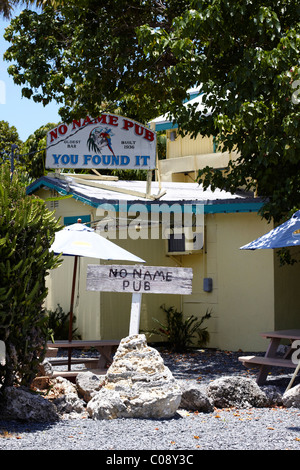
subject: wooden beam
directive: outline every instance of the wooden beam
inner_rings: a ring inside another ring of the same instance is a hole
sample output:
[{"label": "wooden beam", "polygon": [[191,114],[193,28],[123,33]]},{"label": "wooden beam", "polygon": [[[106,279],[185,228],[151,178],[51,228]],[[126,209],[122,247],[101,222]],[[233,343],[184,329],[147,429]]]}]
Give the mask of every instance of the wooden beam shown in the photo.
[{"label": "wooden beam", "polygon": [[76,175],[76,178],[72,176],[72,178],[74,182],[79,184],[83,184],[97,188],[115,192],[132,195],[132,196],[141,197],[146,199],[150,199],[154,200],[160,198],[164,193],[165,195],[165,190],[163,193],[156,195],[152,195],[133,190],[128,189],[117,186],[111,186],[107,184],[101,184],[100,182],[96,181],[89,181],[85,180],[83,181],[79,181]]},{"label": "wooden beam", "polygon": [[[72,178],[73,182],[78,184],[82,184],[93,187],[106,190],[120,193],[127,194],[141,198],[153,200],[159,199],[161,197],[167,192],[165,191],[161,191],[156,195],[147,194],[147,191],[149,191],[149,185],[147,180],[146,187],[146,191],[145,193],[138,191],[128,189],[117,186],[110,186],[107,184],[101,184],[101,180],[107,180],[114,181],[112,180],[118,181],[118,177],[108,176],[85,175],[83,174],[59,173],[54,173],[54,177],[60,179]],[[51,176],[51,174],[48,175]]]},{"label": "wooden beam", "polygon": [[[80,179],[92,180],[101,181],[101,180],[106,181],[119,181],[118,177],[110,175],[102,175],[99,173],[93,175],[91,174],[86,174],[66,173],[61,173],[63,172],[57,173],[58,172],[54,173],[54,177],[61,179],[65,179],[67,177],[75,178]],[[52,174],[48,174],[49,177]]]}]

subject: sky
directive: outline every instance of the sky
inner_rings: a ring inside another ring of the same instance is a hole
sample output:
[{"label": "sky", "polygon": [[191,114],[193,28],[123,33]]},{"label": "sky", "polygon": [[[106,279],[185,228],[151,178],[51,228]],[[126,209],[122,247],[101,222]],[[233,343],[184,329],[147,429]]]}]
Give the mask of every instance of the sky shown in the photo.
[{"label": "sky", "polygon": [[[54,102],[44,107],[42,104],[36,103],[32,100],[22,97],[21,92],[21,86],[15,85],[12,78],[8,75],[7,70],[9,63],[3,60],[3,54],[9,46],[9,43],[3,39],[4,30],[9,24],[9,20],[5,20],[0,15],[0,121],[4,120],[8,122],[10,126],[15,126],[18,132],[20,138],[23,142],[36,130],[40,127],[50,122],[57,123],[62,121],[58,114],[59,105]],[[21,9],[15,9],[14,14],[18,14]]]}]

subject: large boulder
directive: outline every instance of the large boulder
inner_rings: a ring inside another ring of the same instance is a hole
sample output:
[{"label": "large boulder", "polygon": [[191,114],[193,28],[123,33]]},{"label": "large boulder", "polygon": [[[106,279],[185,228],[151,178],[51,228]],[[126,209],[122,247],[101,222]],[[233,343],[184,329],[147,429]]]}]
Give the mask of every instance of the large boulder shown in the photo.
[{"label": "large boulder", "polygon": [[182,380],[178,383],[180,383],[182,394],[180,405],[180,408],[190,411],[197,411],[206,413],[211,412],[214,410],[213,404],[206,394],[206,390],[198,384],[193,381],[188,381]]},{"label": "large boulder", "polygon": [[57,377],[53,382],[51,387],[47,395],[47,399],[55,405],[60,415],[71,413],[85,413],[85,404],[83,400],[79,398],[77,391],[76,386],[64,377]]},{"label": "large boulder", "polygon": [[131,418],[169,418],[175,415],[180,404],[181,398],[181,389],[171,372],[165,365],[158,351],[147,345],[145,335],[133,335],[123,339],[120,343],[111,366],[108,370],[102,388],[87,404],[87,410],[91,418],[96,419]]},{"label": "large boulder", "polygon": [[282,399],[284,407],[285,406],[288,408],[292,407],[295,408],[300,408],[300,384],[299,384],[295,386],[294,386],[284,393]]},{"label": "large boulder", "polygon": [[15,420],[37,422],[53,422],[58,420],[59,418],[58,412],[56,406],[41,396],[23,387],[7,387],[4,392],[4,400],[0,412],[1,419],[8,420]]},{"label": "large boulder", "polygon": [[268,406],[269,401],[265,393],[260,388],[254,380],[249,378],[237,376],[226,376],[215,380],[208,385],[207,390],[207,395],[212,401],[215,407],[221,408],[232,407],[245,408],[258,407],[263,407]]},{"label": "large boulder", "polygon": [[282,393],[279,387],[272,385],[264,385],[260,387],[264,394],[265,394],[267,402],[266,406],[270,407],[277,406],[283,406]]}]

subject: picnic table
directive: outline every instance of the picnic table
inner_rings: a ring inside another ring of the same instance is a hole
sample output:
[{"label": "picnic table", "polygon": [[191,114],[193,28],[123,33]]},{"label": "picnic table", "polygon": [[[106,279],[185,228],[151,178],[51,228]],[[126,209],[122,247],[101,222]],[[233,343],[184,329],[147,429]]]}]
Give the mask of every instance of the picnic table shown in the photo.
[{"label": "picnic table", "polygon": [[[295,369],[295,372],[291,380],[287,389],[288,390],[292,384],[299,369],[297,361],[292,361],[291,357],[293,352],[295,351],[295,345],[293,346],[294,341],[299,341],[298,347],[300,344],[300,329],[292,329],[288,330],[280,330],[261,333],[262,337],[270,339],[270,343],[264,356],[242,356],[238,358],[245,366],[249,368],[258,366],[260,367],[256,382],[260,385],[264,383],[271,368],[272,367],[288,368]],[[282,340],[287,340],[290,342],[288,350],[283,356],[277,355],[278,348]]]},{"label": "picnic table", "polygon": [[[71,371],[71,364],[84,364],[86,368],[90,369],[100,374],[104,374],[112,361],[112,355],[117,348],[120,342],[119,340],[75,340],[71,341],[65,340],[58,340],[54,342],[49,341],[47,344],[48,351],[55,349],[68,349],[68,358],[52,357],[51,352],[48,356],[48,360],[53,366],[58,365],[68,365],[68,371],[64,371],[54,372],[53,376],[59,375],[68,378],[75,378],[79,371]],[[92,358],[81,356],[83,357],[72,357],[72,349],[90,349],[95,348],[99,353],[99,357]]]}]

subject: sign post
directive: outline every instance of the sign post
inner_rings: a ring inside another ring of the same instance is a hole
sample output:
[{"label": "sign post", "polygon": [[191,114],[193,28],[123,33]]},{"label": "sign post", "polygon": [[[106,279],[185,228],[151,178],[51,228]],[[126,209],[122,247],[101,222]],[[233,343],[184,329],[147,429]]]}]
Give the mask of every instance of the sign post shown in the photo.
[{"label": "sign post", "polygon": [[132,296],[131,312],[130,316],[129,335],[139,334],[140,315],[141,308],[142,294],[138,293],[133,293]]},{"label": "sign post", "polygon": [[157,293],[178,294],[188,295],[192,293],[192,279],[193,277],[192,268],[184,268],[134,265],[136,266],[114,265],[88,265],[87,270],[87,290],[113,292],[128,292],[132,293],[132,300],[129,331],[129,335],[138,334],[139,330],[140,317],[142,294],[147,293],[153,294]]}]

